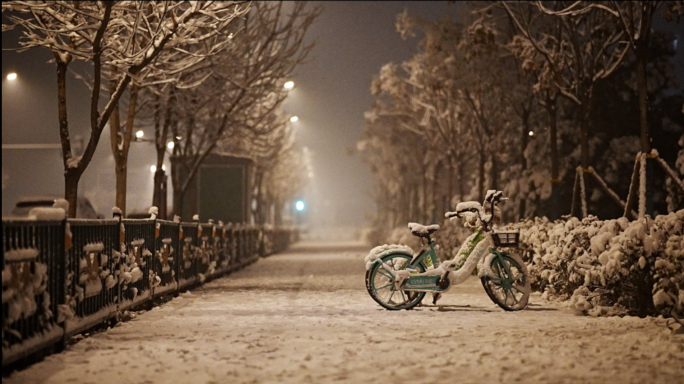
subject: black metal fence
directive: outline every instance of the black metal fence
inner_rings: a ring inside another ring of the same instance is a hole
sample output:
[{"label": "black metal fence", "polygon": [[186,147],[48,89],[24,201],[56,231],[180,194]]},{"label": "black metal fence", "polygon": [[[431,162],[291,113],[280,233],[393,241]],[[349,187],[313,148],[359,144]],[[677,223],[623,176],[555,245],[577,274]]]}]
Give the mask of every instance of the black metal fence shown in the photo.
[{"label": "black metal fence", "polygon": [[134,220],[117,218],[109,220],[70,219],[58,221],[41,221],[26,219],[3,219],[2,298],[3,309],[2,336],[2,365],[7,365],[60,343],[72,336],[118,316],[125,310],[152,304],[151,299],[176,294],[213,278],[236,270],[256,261],[259,257],[285,250],[296,237],[296,231],[289,229],[276,229],[242,224],[204,223],[182,223],[151,219]]}]

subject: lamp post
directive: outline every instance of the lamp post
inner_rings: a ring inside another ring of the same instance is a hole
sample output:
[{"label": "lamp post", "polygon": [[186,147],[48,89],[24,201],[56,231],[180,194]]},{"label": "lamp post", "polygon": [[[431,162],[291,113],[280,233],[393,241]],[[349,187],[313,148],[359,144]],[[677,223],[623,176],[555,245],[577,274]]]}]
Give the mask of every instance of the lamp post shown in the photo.
[{"label": "lamp post", "polygon": [[[167,195],[168,193],[168,176],[166,175],[164,166],[158,167],[156,165],[152,165],[149,170],[154,174],[153,179],[153,190],[152,205],[158,207],[158,218],[163,219],[167,219],[168,211]],[[155,143],[155,140],[151,139],[144,139],[144,130],[138,130],[135,134],[134,142],[142,142]],[[173,151],[175,144],[173,141],[166,144],[168,151]]]}]

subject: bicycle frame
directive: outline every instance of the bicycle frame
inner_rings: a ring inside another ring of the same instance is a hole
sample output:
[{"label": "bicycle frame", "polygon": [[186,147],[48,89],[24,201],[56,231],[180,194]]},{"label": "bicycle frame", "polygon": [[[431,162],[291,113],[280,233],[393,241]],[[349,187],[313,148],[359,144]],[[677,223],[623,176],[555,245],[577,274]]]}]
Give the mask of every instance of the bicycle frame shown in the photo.
[{"label": "bicycle frame", "polygon": [[434,240],[430,239],[417,254],[413,258],[410,263],[412,265],[416,265],[421,262],[425,260],[425,266],[429,268],[430,266],[434,266],[436,268],[439,264],[439,260],[436,254],[435,245]]}]

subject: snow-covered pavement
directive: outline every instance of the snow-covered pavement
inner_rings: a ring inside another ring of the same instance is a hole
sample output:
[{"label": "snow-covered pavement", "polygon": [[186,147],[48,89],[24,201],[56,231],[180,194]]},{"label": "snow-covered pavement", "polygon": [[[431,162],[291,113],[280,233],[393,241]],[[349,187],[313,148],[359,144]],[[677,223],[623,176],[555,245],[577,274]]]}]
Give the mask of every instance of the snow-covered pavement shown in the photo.
[{"label": "snow-covered pavement", "polygon": [[508,314],[490,302],[476,277],[456,287],[435,306],[423,306],[411,311],[392,312],[384,310],[369,297],[364,286],[364,258],[368,249],[358,243],[327,243],[303,242],[295,245],[288,252],[263,259],[241,271],[214,281],[106,331],[81,340],[63,352],[3,379],[5,383],[301,383],[684,383],[684,335],[671,336],[662,319],[579,317],[534,295],[527,310]]}]

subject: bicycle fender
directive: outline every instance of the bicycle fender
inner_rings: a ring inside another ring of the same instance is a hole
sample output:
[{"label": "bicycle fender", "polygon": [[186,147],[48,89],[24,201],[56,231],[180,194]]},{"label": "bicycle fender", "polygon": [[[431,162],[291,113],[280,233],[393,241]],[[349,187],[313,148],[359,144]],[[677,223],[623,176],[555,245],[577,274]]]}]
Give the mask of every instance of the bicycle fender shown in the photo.
[{"label": "bicycle fender", "polygon": [[481,258],[478,264],[478,277],[481,278],[487,276],[493,276],[491,268],[491,264],[495,257],[500,256],[508,256],[508,253],[499,251],[490,247],[490,253],[485,257]]}]

